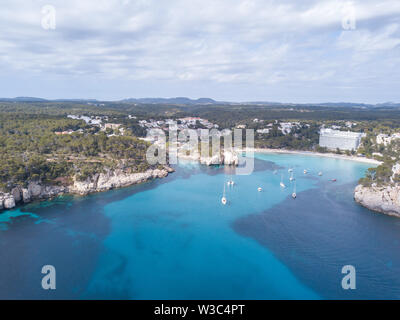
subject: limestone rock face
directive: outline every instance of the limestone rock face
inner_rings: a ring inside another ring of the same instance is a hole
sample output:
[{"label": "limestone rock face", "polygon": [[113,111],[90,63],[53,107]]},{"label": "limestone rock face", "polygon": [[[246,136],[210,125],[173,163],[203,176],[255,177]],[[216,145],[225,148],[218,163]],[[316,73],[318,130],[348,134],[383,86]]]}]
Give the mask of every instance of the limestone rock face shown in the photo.
[{"label": "limestone rock face", "polygon": [[31,195],[31,197],[38,197],[41,193],[42,186],[35,182],[32,182],[28,184],[28,189]]},{"label": "limestone rock face", "polygon": [[238,166],[239,164],[239,158],[237,153],[233,151],[226,151],[222,152],[222,150],[220,153],[212,155],[213,156],[203,156],[198,153],[190,154],[192,155],[187,155],[183,153],[178,153],[178,158],[182,159],[199,162],[204,165],[210,166],[215,165],[222,165],[220,164]]},{"label": "limestone rock face", "polygon": [[238,155],[234,152],[229,151],[225,151],[222,155],[217,154],[210,157],[200,157],[200,163],[209,166],[219,164],[230,165],[237,166],[239,163],[239,159]]},{"label": "limestone rock face", "polygon": [[164,166],[164,168],[168,173],[172,173],[176,171],[172,168],[167,166]]},{"label": "limestone rock face", "polygon": [[110,189],[123,187],[139,183],[156,178],[161,178],[167,176],[169,172],[174,172],[172,168],[166,166],[162,169],[148,170],[142,173],[127,173],[122,170],[109,170],[104,173],[98,173],[84,181],[80,181],[74,180],[73,185],[68,186],[43,185],[38,182],[30,182],[27,188],[23,188],[19,186],[13,188],[10,193],[0,192],[0,210],[13,208],[17,203],[22,201],[25,203],[35,200],[49,199],[65,193],[74,193],[83,195],[95,192],[105,191]]},{"label": "limestone rock face", "polygon": [[11,190],[11,194],[13,197],[15,202],[17,203],[21,201],[22,199],[21,188],[18,186],[16,187]]},{"label": "limestone rock face", "polygon": [[223,161],[225,165],[233,165],[237,166],[239,163],[239,158],[237,154],[233,152],[229,151],[225,151],[224,154],[224,159]]},{"label": "limestone rock face", "polygon": [[98,174],[84,181],[74,180],[74,184],[68,188],[71,193],[75,193],[83,195],[94,192],[98,192],[127,186],[139,183],[144,182],[151,179],[164,177],[168,175],[168,171],[165,169],[156,169],[152,170],[148,170],[142,173],[126,173],[122,170],[107,171],[103,173]]},{"label": "limestone rock face", "polygon": [[359,184],[355,189],[354,194],[354,198],[356,202],[365,207],[371,210],[393,216],[400,217],[400,186],[389,186],[379,187],[375,186],[371,187],[365,187]]},{"label": "limestone rock face", "polygon": [[221,158],[218,154],[210,157],[200,157],[200,163],[209,166],[214,165],[221,164]]},{"label": "limestone rock face", "polygon": [[31,201],[31,194],[29,190],[25,188],[23,188],[22,191],[22,199],[24,203],[27,203]]},{"label": "limestone rock face", "polygon": [[31,200],[48,199],[64,193],[68,192],[68,187],[62,186],[43,186],[36,182],[31,182],[28,186],[28,188],[22,188],[19,186],[13,188],[10,193],[4,193],[0,192],[0,210],[13,208],[19,202],[29,203]]},{"label": "limestone rock face", "polygon": [[3,205],[5,209],[10,209],[15,207],[15,202],[14,197],[10,194],[6,194],[5,198],[4,199]]}]

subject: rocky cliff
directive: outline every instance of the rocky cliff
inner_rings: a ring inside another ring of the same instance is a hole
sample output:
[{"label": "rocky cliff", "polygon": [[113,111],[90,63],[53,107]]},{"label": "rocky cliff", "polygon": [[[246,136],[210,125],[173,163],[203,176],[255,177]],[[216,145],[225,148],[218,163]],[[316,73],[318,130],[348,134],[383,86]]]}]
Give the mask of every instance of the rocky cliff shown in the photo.
[{"label": "rocky cliff", "polygon": [[210,166],[215,165],[222,165],[220,164],[238,166],[239,164],[239,157],[237,153],[229,151],[225,151],[218,154],[212,156],[204,157],[199,154],[200,153],[196,153],[192,155],[186,155],[183,153],[178,153],[179,158],[193,161],[197,161],[204,165]]},{"label": "rocky cliff", "polygon": [[98,192],[109,190],[115,188],[119,188],[129,186],[135,184],[141,183],[155,178],[162,178],[167,176],[169,172],[173,172],[171,168],[166,168],[161,170],[160,169],[148,170],[142,173],[125,173],[123,170],[107,171],[104,173],[97,174],[93,177],[89,178],[85,181],[80,181],[74,180],[73,184],[69,188],[69,192],[76,194],[84,195],[89,193]]},{"label": "rocky cliff", "polygon": [[79,181],[74,179],[72,184],[67,186],[60,186],[44,185],[39,182],[30,182],[26,189],[19,186],[14,187],[9,193],[0,192],[0,210],[13,208],[19,203],[27,203],[36,200],[48,199],[60,195],[69,193],[74,194],[85,195],[91,193],[105,191],[110,189],[123,187],[144,182],[156,178],[161,178],[166,176],[174,170],[168,166],[163,169],[148,170],[142,173],[127,173],[122,170],[114,170],[116,171],[107,170],[103,173],[96,174],[85,181]]},{"label": "rocky cliff", "polygon": [[388,186],[380,187],[374,186],[370,187],[366,187],[359,185],[355,188],[354,197],[355,201],[361,205],[371,210],[393,216],[400,217],[400,186]]}]

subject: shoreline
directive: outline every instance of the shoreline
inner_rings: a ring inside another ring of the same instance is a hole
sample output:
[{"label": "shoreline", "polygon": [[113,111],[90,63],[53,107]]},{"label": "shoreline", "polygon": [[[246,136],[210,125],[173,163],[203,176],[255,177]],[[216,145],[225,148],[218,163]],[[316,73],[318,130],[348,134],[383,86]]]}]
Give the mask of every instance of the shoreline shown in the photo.
[{"label": "shoreline", "polygon": [[380,165],[383,162],[373,159],[355,156],[342,155],[331,153],[321,153],[310,151],[292,150],[280,149],[258,148],[248,148],[243,150],[244,151],[249,150],[255,153],[265,153],[288,154],[293,154],[313,156],[331,158],[343,160],[347,160],[360,162],[370,164]]},{"label": "shoreline", "polygon": [[74,183],[70,185],[60,186],[43,184],[39,181],[35,182],[30,182],[26,188],[20,186],[16,186],[9,192],[4,192],[0,191],[0,213],[6,210],[12,209],[18,206],[37,201],[50,200],[62,195],[85,196],[90,194],[103,192],[115,189],[123,188],[142,183],[159,178],[164,178],[176,170],[166,165],[163,169],[149,169],[145,172],[133,173],[132,174],[126,173],[121,170],[110,171],[106,173],[100,173],[88,178],[84,181],[78,181],[74,179]]},{"label": "shoreline", "polygon": [[[83,182],[79,182],[75,181],[73,186],[65,186],[57,187],[38,184],[27,189],[20,187],[13,189],[18,189],[16,196],[13,191],[9,193],[0,192],[0,212],[16,207],[16,206],[38,200],[47,200],[55,198],[60,195],[67,194],[84,196],[93,193],[102,192],[114,189],[127,187],[135,184],[139,184],[155,178],[162,178],[174,171],[172,168],[168,167],[161,170],[149,170],[143,173],[138,173],[126,176],[118,176],[116,172],[101,179],[104,185],[101,188],[97,183],[99,179],[99,175],[97,175],[97,181],[88,180]],[[354,161],[374,165],[379,165],[383,162],[377,160],[355,156],[341,155],[330,153],[321,153],[308,151],[264,148],[245,148],[240,151],[245,152],[280,154],[287,154],[312,156]],[[183,155],[179,155],[178,159],[183,161],[197,163],[201,165],[211,165],[206,163],[202,162],[200,158]],[[114,178],[118,178],[116,182]],[[24,198],[28,194],[27,199]]]}]

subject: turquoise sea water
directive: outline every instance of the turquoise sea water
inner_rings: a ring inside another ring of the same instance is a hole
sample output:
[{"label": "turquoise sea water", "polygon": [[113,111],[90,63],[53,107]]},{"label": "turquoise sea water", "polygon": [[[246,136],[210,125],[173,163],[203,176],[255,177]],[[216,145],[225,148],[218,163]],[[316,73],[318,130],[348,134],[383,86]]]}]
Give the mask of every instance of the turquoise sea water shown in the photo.
[{"label": "turquoise sea water", "polygon": [[[0,214],[0,298],[28,298],[49,299],[72,298],[103,299],[297,299],[400,298],[400,219],[377,214],[359,206],[352,201],[352,190],[369,165],[344,160],[285,154],[257,154],[255,171],[250,176],[233,176],[236,186],[226,187],[227,205],[223,206],[220,201],[224,185],[231,175],[228,168],[210,168],[190,163],[181,163],[169,177],[141,185],[83,197],[67,196],[50,201],[32,204]],[[57,289],[52,291],[41,290],[41,267],[46,264],[54,265],[57,271]],[[341,266],[354,265],[357,271],[357,290],[343,290],[341,286]],[[291,199],[293,187],[289,180],[288,168],[294,168],[298,198]],[[283,190],[279,186],[282,175],[287,188]],[[310,172],[305,176],[302,169],[306,169]]]}]

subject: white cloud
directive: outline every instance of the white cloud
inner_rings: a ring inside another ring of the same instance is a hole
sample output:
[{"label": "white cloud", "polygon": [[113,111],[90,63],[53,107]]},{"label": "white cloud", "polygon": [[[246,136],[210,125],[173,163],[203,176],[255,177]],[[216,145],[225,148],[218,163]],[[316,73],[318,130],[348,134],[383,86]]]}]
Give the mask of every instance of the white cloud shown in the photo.
[{"label": "white cloud", "polygon": [[339,47],[348,49],[352,49],[357,52],[368,52],[375,53],[381,51],[389,51],[395,49],[400,43],[400,32],[399,24],[391,24],[383,28],[373,31],[365,30],[356,30],[352,32],[343,31],[338,40]]},{"label": "white cloud", "polygon": [[[153,0],[88,0],[52,1],[57,13],[57,30],[45,30],[41,28],[41,8],[48,1],[36,0],[6,0],[2,5],[0,16],[0,67],[8,73],[18,72],[40,76],[62,75],[67,78],[82,75],[96,79],[123,79],[127,81],[174,81],[178,83],[202,81],[207,82],[211,91],[215,83],[240,85],[260,88],[271,85],[307,87],[311,84],[344,87],[371,81],[364,70],[371,70],[371,63],[388,69],[394,80],[398,80],[399,74],[393,70],[393,63],[398,67],[400,2],[396,0],[377,1],[369,0],[348,2],[329,0],[321,1],[307,0],[296,3],[292,1],[232,0],[207,1],[203,0],[186,1],[182,0],[159,1]],[[353,6],[357,22],[357,30],[343,32],[341,21],[349,5]],[[385,70],[377,70],[374,81],[378,81]],[[385,56],[385,62],[375,63],[379,56]]]}]

